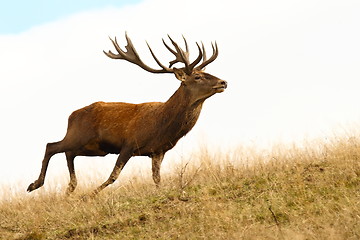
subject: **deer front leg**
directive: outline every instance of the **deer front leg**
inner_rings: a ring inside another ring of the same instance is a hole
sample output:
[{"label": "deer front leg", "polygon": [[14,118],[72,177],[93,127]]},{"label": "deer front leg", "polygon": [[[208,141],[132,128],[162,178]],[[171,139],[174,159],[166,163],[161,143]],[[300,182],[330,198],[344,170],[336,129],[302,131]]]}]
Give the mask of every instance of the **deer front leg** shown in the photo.
[{"label": "deer front leg", "polygon": [[160,169],[162,161],[164,157],[164,155],[162,152],[161,154],[155,155],[152,156],[152,176],[154,181],[156,185],[156,187],[159,187],[161,178],[160,175]]},{"label": "deer front leg", "polygon": [[96,189],[95,190],[92,195],[96,195],[97,194],[106,187],[116,181],[121,171],[124,167],[125,165],[131,157],[132,156],[132,152],[130,151],[121,151],[119,155],[114,168],[110,176],[107,181],[106,181]]}]

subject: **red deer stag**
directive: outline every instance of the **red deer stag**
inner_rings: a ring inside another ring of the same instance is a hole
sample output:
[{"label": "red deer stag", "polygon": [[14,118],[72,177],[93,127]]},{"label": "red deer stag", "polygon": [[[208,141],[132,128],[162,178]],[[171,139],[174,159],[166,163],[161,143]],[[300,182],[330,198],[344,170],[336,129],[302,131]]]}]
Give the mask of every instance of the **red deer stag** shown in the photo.
[{"label": "red deer stag", "polygon": [[[187,43],[184,37],[185,51],[174,41],[168,36],[174,48],[172,48],[163,40],[165,47],[175,56],[175,60],[171,61],[169,67],[164,66],[155,55],[148,44],[149,49],[152,56],[161,69],[155,69],[145,64],[140,58],[129,37],[125,34],[127,42],[126,51],[121,49],[116,40],[110,39],[118,54],[104,51],[105,55],[113,59],[122,59],[132,63],[151,73],[174,73],[176,78],[181,81],[181,85],[173,95],[165,102],[151,102],[139,104],[134,104],[119,102],[108,103],[102,102],[97,102],[76,111],[71,114],[68,121],[68,127],[66,135],[62,141],[47,144],[40,174],[37,180],[30,184],[27,191],[31,192],[43,185],[49,161],[54,154],[65,152],[70,177],[70,181],[66,193],[72,193],[76,187],[77,183],[74,167],[74,157],[79,156],[104,156],[110,153],[119,154],[114,168],[108,179],[94,191],[94,195],[114,182],[129,159],[133,156],[148,156],[152,158],[152,176],[157,187],[160,182],[160,166],[165,153],[174,147],[180,138],[189,132],[195,124],[198,118],[205,100],[216,93],[223,92],[227,86],[227,82],[204,72],[203,69],[218,57],[218,48],[216,43],[212,45],[213,55],[207,60],[204,45],[201,48],[197,42],[198,56],[193,62],[189,62],[189,52]],[[181,68],[171,67],[178,62],[186,65]]]}]

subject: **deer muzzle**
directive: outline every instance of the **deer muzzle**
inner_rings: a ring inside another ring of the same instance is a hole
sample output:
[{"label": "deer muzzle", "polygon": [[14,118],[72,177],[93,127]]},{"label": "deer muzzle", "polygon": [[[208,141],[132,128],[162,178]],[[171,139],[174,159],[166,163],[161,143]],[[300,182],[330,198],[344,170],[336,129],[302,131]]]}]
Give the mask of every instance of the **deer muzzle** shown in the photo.
[{"label": "deer muzzle", "polygon": [[215,89],[217,93],[223,92],[227,87],[227,82],[223,80],[220,80],[217,85],[216,85],[212,88]]}]

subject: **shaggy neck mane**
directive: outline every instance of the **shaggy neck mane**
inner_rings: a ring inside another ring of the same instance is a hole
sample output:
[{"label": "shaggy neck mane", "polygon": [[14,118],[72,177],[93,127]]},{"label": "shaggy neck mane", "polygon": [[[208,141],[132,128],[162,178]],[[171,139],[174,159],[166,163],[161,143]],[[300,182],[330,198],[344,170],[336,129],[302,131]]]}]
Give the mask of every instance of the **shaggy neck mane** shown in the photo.
[{"label": "shaggy neck mane", "polygon": [[183,83],[178,89],[169,99],[163,106],[159,124],[161,124],[161,130],[162,138],[166,139],[170,142],[175,145],[177,141],[191,130],[195,124],[200,114],[202,108],[203,100],[192,102],[192,97],[191,93]]}]

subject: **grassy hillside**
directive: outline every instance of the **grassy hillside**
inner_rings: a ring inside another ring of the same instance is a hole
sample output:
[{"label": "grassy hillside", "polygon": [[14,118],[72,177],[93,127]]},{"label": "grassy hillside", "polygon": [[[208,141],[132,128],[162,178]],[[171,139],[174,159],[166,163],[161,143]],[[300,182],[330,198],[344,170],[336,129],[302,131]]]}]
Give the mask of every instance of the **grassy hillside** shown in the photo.
[{"label": "grassy hillside", "polygon": [[188,160],[174,168],[173,174],[163,177],[163,186],[157,190],[150,179],[133,178],[130,182],[116,185],[108,188],[95,198],[84,200],[83,196],[90,189],[78,189],[72,197],[66,197],[62,192],[52,191],[17,197],[11,200],[0,202],[0,239],[36,240],[45,239],[204,239],[360,239],[360,139],[353,137],[346,137],[329,141],[305,144],[306,146],[277,147],[266,153],[262,153],[240,148],[229,153],[210,153],[205,150],[191,156]]}]

